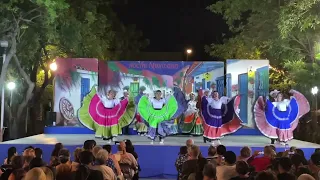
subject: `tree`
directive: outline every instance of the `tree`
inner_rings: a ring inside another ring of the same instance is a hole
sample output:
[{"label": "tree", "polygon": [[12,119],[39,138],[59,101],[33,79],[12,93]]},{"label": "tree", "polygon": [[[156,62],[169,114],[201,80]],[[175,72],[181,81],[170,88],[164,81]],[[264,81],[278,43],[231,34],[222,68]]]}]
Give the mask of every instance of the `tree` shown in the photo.
[{"label": "tree", "polygon": [[[36,115],[39,111],[38,106],[48,92],[52,91],[52,86],[47,87],[53,81],[54,73],[49,71],[49,65],[57,57],[92,57],[102,59],[111,59],[116,56],[116,53],[109,50],[123,47],[116,43],[120,38],[120,32],[117,32],[113,26],[114,22],[121,24],[119,20],[99,12],[99,6],[104,5],[112,10],[110,1],[94,0],[12,0],[10,1],[0,2],[0,11],[2,12],[0,16],[0,35],[1,39],[8,40],[10,45],[8,49],[8,53],[5,64],[3,64],[1,73],[0,88],[7,78],[11,78],[20,83],[19,95],[16,99],[17,108],[9,108],[6,105],[6,110],[10,116],[9,118],[14,127],[11,135],[22,136],[23,130],[17,128],[25,126],[20,123],[25,123],[25,119],[21,117],[27,117],[29,107],[31,119],[34,120]],[[134,37],[130,40],[137,45],[130,50],[123,48],[128,51],[136,51],[143,45],[143,40],[139,35],[139,38]],[[124,27],[132,35],[136,35],[137,31],[132,32]],[[16,66],[9,66],[12,59]],[[124,42],[130,35],[123,37]]]}]

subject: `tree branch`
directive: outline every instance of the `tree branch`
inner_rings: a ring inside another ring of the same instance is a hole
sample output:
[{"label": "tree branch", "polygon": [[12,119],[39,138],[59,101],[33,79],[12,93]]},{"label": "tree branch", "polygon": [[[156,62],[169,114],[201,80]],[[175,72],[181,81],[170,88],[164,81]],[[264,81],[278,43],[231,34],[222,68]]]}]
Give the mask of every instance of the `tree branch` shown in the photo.
[{"label": "tree branch", "polygon": [[35,86],[35,83],[31,81],[29,77],[26,73],[22,68],[17,56],[15,55],[14,54],[13,58],[15,62],[18,67],[19,72],[26,81],[28,85],[29,86],[24,100],[20,104],[17,111],[17,119],[20,120],[21,115],[24,109],[33,95],[33,90]]}]

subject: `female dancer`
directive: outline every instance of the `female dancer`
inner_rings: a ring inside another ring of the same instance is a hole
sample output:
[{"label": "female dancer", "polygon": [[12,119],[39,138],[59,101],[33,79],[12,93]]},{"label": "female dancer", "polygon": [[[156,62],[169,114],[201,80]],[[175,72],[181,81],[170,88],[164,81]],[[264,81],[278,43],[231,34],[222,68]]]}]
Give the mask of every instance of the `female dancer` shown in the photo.
[{"label": "female dancer", "polygon": [[155,97],[153,98],[149,98],[146,96],[141,97],[141,98],[138,105],[138,112],[145,121],[149,127],[148,128],[148,132],[147,136],[152,140],[151,143],[152,144],[157,136],[158,136],[161,144],[163,144],[165,136],[169,133],[168,130],[172,126],[172,122],[170,121],[177,111],[178,109],[178,105],[177,101],[174,96],[171,95],[170,97],[166,99],[162,98],[162,93],[159,89],[155,93]]},{"label": "female dancer", "polygon": [[85,126],[90,129],[95,131],[95,136],[98,138],[103,138],[104,140],[108,140],[108,144],[112,141],[117,141],[116,137],[122,133],[122,128],[129,125],[132,122],[134,114],[134,106],[129,105],[129,101],[128,96],[125,96],[123,100],[116,99],[116,92],[112,90],[109,90],[107,96],[102,94],[98,94],[95,87],[93,87],[88,95],[83,99],[82,106],[78,112],[78,117],[80,122]]},{"label": "female dancer", "polygon": [[[213,92],[213,97],[209,97],[209,90],[206,90],[201,100],[201,112],[203,119],[204,135],[204,142],[211,139],[213,146],[216,140],[221,145],[220,139],[225,135],[235,132],[242,127],[240,118],[236,114],[234,109],[239,106],[235,103],[240,101],[235,99],[240,98],[237,96],[228,101],[228,97],[221,97],[220,99],[218,92],[216,91]],[[201,93],[201,91],[198,92]]]},{"label": "female dancer", "polygon": [[272,139],[278,139],[282,145],[286,145],[289,140],[293,139],[293,130],[297,127],[299,119],[304,115],[310,111],[310,106],[306,98],[299,92],[294,90],[290,90],[289,93],[293,94],[290,99],[284,99],[282,92],[277,92],[275,102],[271,102],[270,100],[264,100],[262,96],[259,97],[254,107],[254,112],[256,124],[261,133],[268,137]]},{"label": "female dancer", "polygon": [[182,133],[196,135],[202,135],[203,133],[202,119],[201,118],[199,115],[199,111],[197,107],[196,108],[197,102],[195,99],[195,95],[196,94],[192,93],[188,96],[190,96],[190,100],[188,102],[188,107],[184,114],[182,125]]},{"label": "female dancer", "polygon": [[134,128],[138,133],[139,135],[143,136],[148,132],[148,128],[144,123],[137,109],[138,109],[138,104],[141,98],[141,97],[145,95],[144,93],[144,89],[140,89],[140,91],[138,95],[136,96],[134,101],[135,101],[136,110],[135,119],[136,120]]}]

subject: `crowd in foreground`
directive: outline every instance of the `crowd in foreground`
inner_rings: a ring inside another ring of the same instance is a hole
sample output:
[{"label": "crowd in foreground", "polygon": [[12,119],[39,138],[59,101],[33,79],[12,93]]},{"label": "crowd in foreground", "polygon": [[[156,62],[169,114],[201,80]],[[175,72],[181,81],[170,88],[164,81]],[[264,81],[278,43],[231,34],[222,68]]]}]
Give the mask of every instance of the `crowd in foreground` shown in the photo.
[{"label": "crowd in foreground", "polygon": [[[216,147],[210,146],[206,157],[201,153],[199,147],[195,145],[192,139],[186,141],[186,146],[182,146],[175,163],[178,174],[177,180],[297,180],[320,180],[320,149],[316,149],[309,161],[307,161],[302,150],[291,147],[288,151],[276,153],[275,146],[266,146],[263,151],[256,151],[252,153],[250,147],[243,147],[240,152],[240,156],[237,157],[235,153],[231,151],[227,151],[226,147],[222,145]],[[61,143],[57,143],[51,154],[50,162],[46,163],[42,158],[42,149],[30,146],[25,149],[22,155],[18,155],[15,147],[9,148],[7,158],[5,159],[0,171],[0,180],[104,180],[135,180],[139,179],[139,171],[138,156],[130,140],[121,141],[117,146],[118,152],[112,154],[111,145],[98,146],[94,140],[87,140],[82,147],[76,148],[73,154],[74,160],[71,162],[71,153]]]},{"label": "crowd in foreground", "polygon": [[212,146],[209,147],[207,157],[203,156],[198,146],[195,145],[191,139],[186,142],[186,146],[181,147],[179,155],[176,161],[175,165],[179,174],[178,179],[183,180],[260,180],[320,180],[320,149],[316,149],[308,162],[306,159],[303,150],[292,147],[288,150],[284,152],[280,152],[276,153],[276,148],[272,145],[264,147],[263,151],[256,151],[252,153],[250,147],[243,147],[240,152],[240,156],[237,157],[235,153],[231,151],[228,151],[224,145],[220,145],[216,147]]}]

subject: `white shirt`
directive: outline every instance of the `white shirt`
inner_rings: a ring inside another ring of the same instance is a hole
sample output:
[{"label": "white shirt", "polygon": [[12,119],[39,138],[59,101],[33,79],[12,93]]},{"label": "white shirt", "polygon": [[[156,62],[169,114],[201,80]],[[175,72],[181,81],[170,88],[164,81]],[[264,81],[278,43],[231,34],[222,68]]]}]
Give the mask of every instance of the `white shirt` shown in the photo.
[{"label": "white shirt", "polygon": [[216,100],[212,98],[208,98],[208,104],[214,109],[221,109],[222,105],[223,104],[227,104],[228,98],[224,96],[220,98],[221,99]]},{"label": "white shirt", "polygon": [[288,106],[289,106],[290,102],[290,100],[286,99],[282,100],[284,101],[278,102],[272,102],[272,103],[278,110],[282,112],[286,111]]},{"label": "white shirt", "polygon": [[111,99],[111,100],[106,97],[102,95],[99,95],[101,101],[105,108],[112,108],[116,106],[116,105],[120,103],[121,102],[117,99]]},{"label": "white shirt", "polygon": [[163,106],[166,102],[166,100],[162,98],[159,100],[158,100],[155,98],[151,98],[150,101],[154,109],[162,109]]}]

